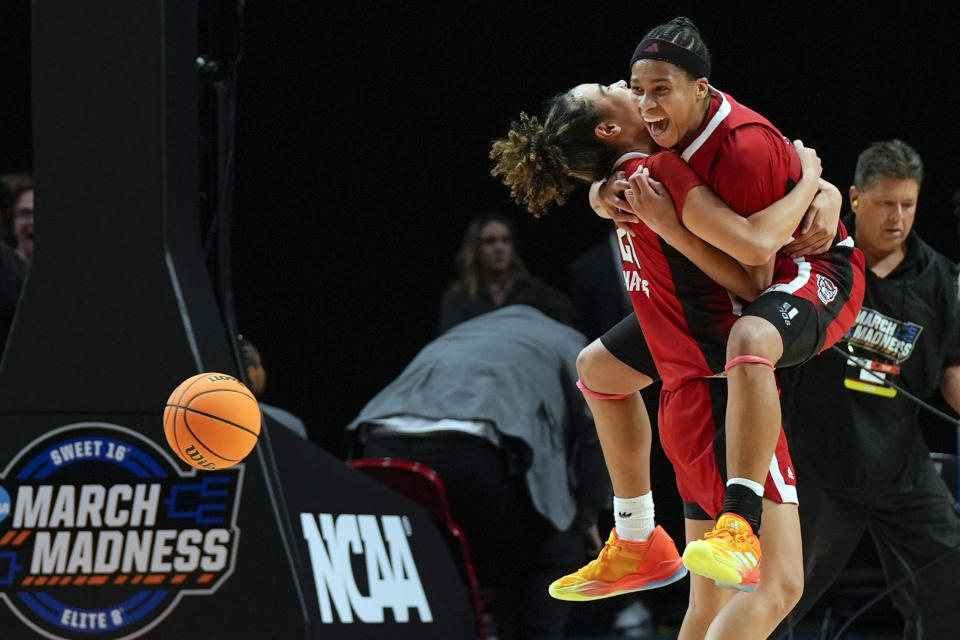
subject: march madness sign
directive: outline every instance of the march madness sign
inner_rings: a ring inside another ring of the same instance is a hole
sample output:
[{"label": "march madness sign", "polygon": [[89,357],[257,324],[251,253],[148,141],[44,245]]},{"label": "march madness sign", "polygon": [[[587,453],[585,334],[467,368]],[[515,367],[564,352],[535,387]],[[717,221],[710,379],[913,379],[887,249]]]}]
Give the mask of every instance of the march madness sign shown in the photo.
[{"label": "march madness sign", "polygon": [[166,619],[183,597],[212,595],[234,572],[240,533],[236,523],[243,480],[243,465],[220,471],[183,471],[167,452],[132,429],[102,422],[83,422],[57,428],[30,442],[10,460],[0,478],[0,598],[29,628],[49,639],[132,640]]}]

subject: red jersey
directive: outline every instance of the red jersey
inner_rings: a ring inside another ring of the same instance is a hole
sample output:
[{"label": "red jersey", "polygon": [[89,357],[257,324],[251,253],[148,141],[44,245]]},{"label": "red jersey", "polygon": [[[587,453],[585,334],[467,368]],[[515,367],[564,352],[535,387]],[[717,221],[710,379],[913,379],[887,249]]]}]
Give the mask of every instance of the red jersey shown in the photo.
[{"label": "red jersey", "polygon": [[705,125],[692,141],[678,149],[682,157],[726,205],[742,215],[748,216],[783,198],[789,187],[801,178],[801,167],[799,158],[789,141],[763,116],[738,103],[729,96],[713,89]]},{"label": "red jersey", "polygon": [[[737,102],[730,96],[711,88],[711,99],[705,124],[697,136],[679,149],[681,156],[728,206],[747,217],[782,198],[802,174],[798,156],[792,145],[767,119]],[[771,287],[766,291],[779,291],[807,299],[838,321],[829,323],[823,349],[827,348],[845,333],[851,313],[854,318],[862,301],[864,260],[861,252],[856,249],[841,221],[829,252],[794,259],[778,251]]]},{"label": "red jersey", "polygon": [[[724,496],[723,450],[717,448],[725,401],[718,401],[716,383],[702,378],[723,370],[727,337],[741,310],[739,301],[641,223],[632,225],[637,234],[633,239],[618,230],[625,279],[648,348],[664,384],[660,402],[660,442],[675,468],[679,493],[686,502],[696,502],[714,517],[722,508]],[[634,153],[620,159],[618,168],[632,174],[642,162],[669,189],[680,212],[689,189],[705,182],[732,208],[747,217],[783,197],[802,172],[795,150],[766,119],[713,90],[706,125],[681,152],[661,152],[642,161]],[[820,349],[834,343],[852,324],[863,297],[863,259],[842,227],[827,254],[794,260],[778,254],[771,288],[813,303],[817,316],[817,333],[824,336]],[[795,482],[785,436],[782,429],[763,495],[779,502],[796,502]]]},{"label": "red jersey", "polygon": [[[712,280],[682,254],[664,242],[644,224],[634,224],[637,234],[633,239],[618,231],[627,288],[665,389],[674,389],[689,380],[722,371],[726,360],[726,339],[743,306],[742,301]],[[705,125],[699,134],[679,152],[661,152],[643,160],[642,154],[627,154],[619,159],[616,167],[630,175],[642,164],[669,190],[680,213],[689,189],[705,183],[734,210],[747,217],[781,199],[802,174],[799,158],[789,141],[766,119],[714,89]],[[847,300],[852,290],[855,308],[862,297],[862,259],[841,223],[832,249],[824,254],[795,259],[780,253],[777,257],[771,289],[806,298],[823,311],[829,325],[824,348],[835,342],[846,331]],[[844,322],[831,322],[840,314],[843,307]]]},{"label": "red jersey", "polygon": [[[722,370],[725,360],[725,342],[731,326],[739,316],[739,303],[730,293],[705,274],[677,250],[665,242],[643,223],[632,224],[637,236],[631,237],[621,230],[617,230],[626,287],[665,389],[675,389],[690,379],[710,375]],[[673,198],[678,211],[682,210],[685,197],[689,190],[704,183],[674,151],[663,151],[648,157],[638,153],[628,153],[617,160],[616,170],[622,170],[631,176],[639,167],[646,166],[652,177],[664,184]]]},{"label": "red jersey", "polygon": [[[693,140],[677,149],[681,156],[716,194],[732,209],[744,216],[748,216],[767,207],[785,196],[787,192],[801,178],[802,170],[798,155],[789,140],[763,116],[742,105],[730,96],[711,88],[711,97],[706,122],[700,132]],[[841,221],[835,243],[848,239],[847,231]]]}]

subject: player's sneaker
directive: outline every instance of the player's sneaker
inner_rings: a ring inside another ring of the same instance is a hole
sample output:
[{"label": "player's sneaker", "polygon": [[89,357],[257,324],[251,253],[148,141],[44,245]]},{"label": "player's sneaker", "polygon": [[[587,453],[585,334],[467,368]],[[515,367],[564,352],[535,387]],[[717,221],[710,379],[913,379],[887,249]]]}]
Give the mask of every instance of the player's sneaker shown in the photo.
[{"label": "player's sneaker", "polygon": [[562,600],[581,601],[594,600],[631,592],[651,589],[669,584],[683,578],[687,573],[674,542],[662,527],[657,526],[649,539],[644,542],[626,541],[618,538],[614,528],[598,557],[576,572],[554,581],[549,587],[549,595]]},{"label": "player's sneaker", "polygon": [[718,586],[752,592],[756,591],[759,578],[759,567],[761,559],[761,545],[749,524],[741,517],[731,513],[723,513],[719,518],[713,530],[706,533],[703,539],[690,542],[684,550],[683,563],[690,572],[714,580]]}]

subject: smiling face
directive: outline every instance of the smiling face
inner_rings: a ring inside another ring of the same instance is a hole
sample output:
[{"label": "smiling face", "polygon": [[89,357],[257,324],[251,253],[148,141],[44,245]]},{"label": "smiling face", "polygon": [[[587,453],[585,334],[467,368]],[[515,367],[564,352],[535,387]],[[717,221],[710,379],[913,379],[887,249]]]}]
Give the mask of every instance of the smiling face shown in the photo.
[{"label": "smiling face", "polygon": [[586,100],[594,104],[601,115],[602,121],[595,130],[597,137],[607,143],[615,146],[623,152],[636,151],[651,153],[656,151],[641,115],[638,104],[626,82],[622,80],[612,84],[590,83],[579,85],[571,90],[570,94],[573,98]]},{"label": "smiling face", "polygon": [[855,214],[856,234],[856,243],[862,250],[869,260],[877,260],[900,251],[913,226],[919,194],[919,186],[916,180],[886,176],[875,179],[863,192],[854,187],[850,188],[851,203]]},{"label": "smiling face", "polygon": [[660,147],[669,148],[692,139],[700,129],[706,116],[709,99],[709,87],[706,78],[693,79],[687,71],[672,63],[651,59],[641,59],[634,63],[631,73],[630,88],[638,103],[642,117],[653,139]]}]

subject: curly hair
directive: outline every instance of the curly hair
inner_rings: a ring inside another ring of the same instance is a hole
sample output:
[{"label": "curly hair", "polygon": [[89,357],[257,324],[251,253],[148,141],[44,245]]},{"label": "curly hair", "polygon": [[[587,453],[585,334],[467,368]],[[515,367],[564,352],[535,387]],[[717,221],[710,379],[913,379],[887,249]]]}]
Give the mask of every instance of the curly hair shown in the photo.
[{"label": "curly hair", "polygon": [[537,117],[521,112],[519,121],[513,122],[507,137],[494,140],[489,156],[495,162],[490,174],[498,178],[510,189],[511,196],[517,204],[524,205],[535,217],[539,217],[554,203],[562,205],[578,182],[592,182],[605,178],[619,154],[614,146],[602,142],[595,134],[595,127],[602,122],[602,115],[596,106],[586,99],[574,97],[569,92],[555,96],[548,101],[542,123]]}]

